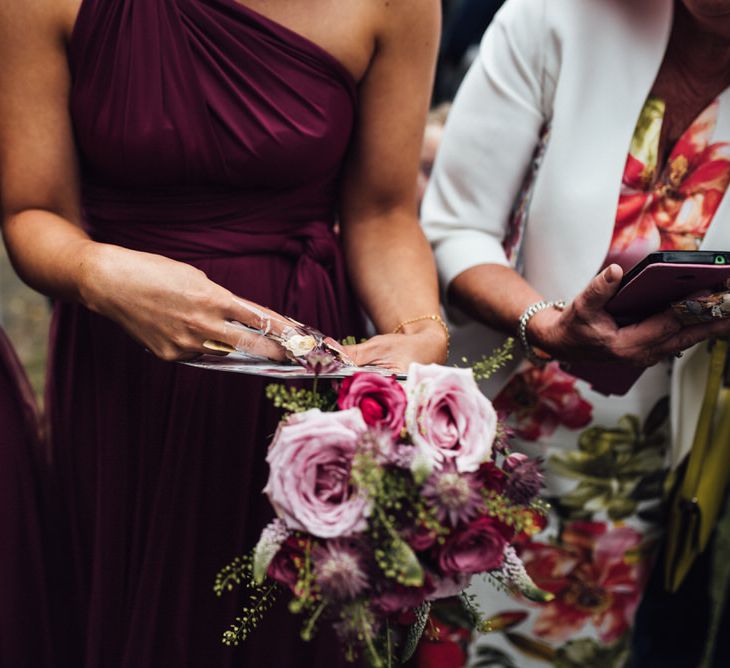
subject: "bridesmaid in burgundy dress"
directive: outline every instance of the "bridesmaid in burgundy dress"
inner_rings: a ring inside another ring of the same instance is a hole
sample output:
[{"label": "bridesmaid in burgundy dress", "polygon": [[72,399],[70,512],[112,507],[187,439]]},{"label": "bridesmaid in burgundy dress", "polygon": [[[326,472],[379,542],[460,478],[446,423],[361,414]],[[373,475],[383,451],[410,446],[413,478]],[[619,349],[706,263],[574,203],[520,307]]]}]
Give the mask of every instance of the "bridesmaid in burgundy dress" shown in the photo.
[{"label": "bridesmaid in burgundy dress", "polygon": [[212,595],[213,575],[231,557],[249,550],[272,513],[261,493],[267,474],[263,456],[277,417],[262,395],[263,381],[169,364],[204,352],[208,338],[244,348],[257,345],[225,323],[249,317],[232,299],[235,294],[310,324],[335,337],[362,333],[356,295],[380,332],[389,332],[348,350],[356,362],[395,365],[443,360],[447,340],[438,322],[426,316],[439,313],[435,271],[416,217],[416,172],[437,43],[439,0],[35,0],[0,4],[0,169],[7,212],[3,229],[18,270],[27,282],[59,299],[53,325],[48,404],[53,449],[74,565],[68,614],[77,627],[76,651],[65,665],[112,668],[336,665],[339,661],[331,636],[305,645],[298,640],[299,624],[281,605],[239,650],[227,649],[219,639],[241,604],[234,594],[219,600]]},{"label": "bridesmaid in burgundy dress", "polygon": [[50,633],[46,570],[47,555],[43,553],[43,540],[41,528],[41,485],[46,469],[40,442],[36,407],[31,388],[7,337],[0,328],[0,534],[3,546],[0,550],[0,666],[27,668],[55,666]]}]

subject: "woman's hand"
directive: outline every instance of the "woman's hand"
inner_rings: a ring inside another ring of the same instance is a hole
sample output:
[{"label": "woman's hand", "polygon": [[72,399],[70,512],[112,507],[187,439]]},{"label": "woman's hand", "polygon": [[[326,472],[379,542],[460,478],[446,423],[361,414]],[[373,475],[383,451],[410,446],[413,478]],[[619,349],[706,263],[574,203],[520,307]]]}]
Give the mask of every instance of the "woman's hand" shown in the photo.
[{"label": "woman's hand", "polygon": [[528,326],[528,339],[537,347],[555,357],[566,362],[583,360],[623,362],[642,367],[652,366],[663,359],[676,354],[707,338],[730,333],[730,321],[684,326],[670,310],[652,316],[636,324],[619,327],[605,309],[607,303],[618,289],[623,273],[621,268],[615,264],[609,266],[593,279],[582,293],[561,312],[554,309],[546,309],[533,316]]},{"label": "woman's hand", "polygon": [[219,342],[234,349],[279,360],[285,359],[285,352],[278,343],[242,328],[238,322],[256,329],[265,329],[267,320],[277,314],[235,297],[231,292],[209,280],[203,272],[187,264],[161,256],[88,241],[83,247],[83,279],[79,287],[82,301],[90,309],[116,321],[135,339],[158,357],[168,361],[192,359],[202,353],[225,354],[225,345],[214,349],[209,342]]},{"label": "woman's hand", "polygon": [[428,325],[417,323],[403,333],[378,335],[361,344],[345,346],[345,353],[359,366],[377,366],[405,373],[412,362],[425,363],[444,363],[446,359],[448,343],[446,335],[442,327],[433,321],[429,321]]}]

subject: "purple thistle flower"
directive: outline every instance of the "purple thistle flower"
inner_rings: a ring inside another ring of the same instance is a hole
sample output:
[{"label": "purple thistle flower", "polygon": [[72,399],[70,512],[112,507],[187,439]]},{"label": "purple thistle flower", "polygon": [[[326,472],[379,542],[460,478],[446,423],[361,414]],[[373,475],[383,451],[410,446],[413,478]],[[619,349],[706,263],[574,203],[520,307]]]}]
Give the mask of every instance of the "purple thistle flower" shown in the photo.
[{"label": "purple thistle flower", "polygon": [[334,354],[318,348],[316,348],[311,351],[297,358],[297,360],[303,367],[317,376],[330,373],[336,372],[344,366],[343,362],[337,358]]},{"label": "purple thistle flower", "polygon": [[498,417],[497,427],[495,437],[492,448],[494,453],[507,454],[509,451],[509,443],[514,435],[514,431],[507,423],[508,414],[504,411],[498,411],[497,415]]},{"label": "purple thistle flower", "polygon": [[518,463],[509,471],[509,475],[504,492],[507,497],[515,503],[522,505],[527,504],[535,498],[540,492],[544,483],[544,477],[541,470],[542,458],[535,459],[537,460],[525,459]]},{"label": "purple thistle flower", "polygon": [[333,540],[315,548],[312,554],[316,581],[324,597],[339,600],[353,599],[368,587],[368,581],[366,571],[363,565],[361,556],[353,542]]},{"label": "purple thistle flower", "polygon": [[443,470],[434,472],[427,480],[422,489],[422,495],[435,510],[438,518],[441,523],[448,521],[452,526],[456,526],[460,521],[467,522],[479,513],[482,503],[482,496],[480,492],[481,483],[477,475],[469,473],[459,473],[455,470]]}]

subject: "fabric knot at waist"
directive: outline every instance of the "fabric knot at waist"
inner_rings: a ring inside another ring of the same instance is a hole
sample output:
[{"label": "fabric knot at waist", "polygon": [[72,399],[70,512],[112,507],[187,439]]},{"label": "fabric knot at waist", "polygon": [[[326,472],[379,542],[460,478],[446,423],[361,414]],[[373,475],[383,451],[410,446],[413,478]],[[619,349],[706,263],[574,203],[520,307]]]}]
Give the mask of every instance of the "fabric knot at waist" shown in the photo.
[{"label": "fabric knot at waist", "polygon": [[340,254],[339,243],[333,231],[334,208],[322,204],[322,200],[332,201],[320,193],[299,190],[292,192],[240,191],[212,188],[163,188],[151,190],[124,190],[85,185],[82,191],[82,202],[86,229],[96,241],[119,245],[135,250],[155,253],[190,263],[203,259],[272,254],[313,261],[326,268],[335,263]]}]

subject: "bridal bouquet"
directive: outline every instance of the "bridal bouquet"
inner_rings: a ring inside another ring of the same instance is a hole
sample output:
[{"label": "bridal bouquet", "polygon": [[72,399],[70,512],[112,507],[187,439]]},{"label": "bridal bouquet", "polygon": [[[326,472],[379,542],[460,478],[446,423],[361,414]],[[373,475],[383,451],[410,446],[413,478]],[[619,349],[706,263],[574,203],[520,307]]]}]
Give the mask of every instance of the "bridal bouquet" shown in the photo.
[{"label": "bridal bouquet", "polygon": [[523,537],[541,530],[544,510],[537,498],[543,481],[538,463],[520,454],[510,454],[494,408],[478,388],[471,369],[412,364],[405,384],[377,373],[358,373],[344,380],[331,397],[314,392],[273,387],[269,392],[277,404],[291,411],[280,424],[267,453],[271,474],[264,490],[278,515],[264,530],[252,555],[235,561],[220,573],[215,585],[218,594],[244,582],[251,587],[251,601],[223,638],[230,645],[245,638],[282,589],[291,593],[290,610],[304,616],[302,637],[309,640],[319,624],[332,623],[350,660],[362,654],[372,666],[391,666],[396,654],[404,661],[411,655],[427,625],[430,601],[462,593],[474,575],[487,574],[497,585],[519,591],[537,601],[550,596],[537,589],[527,575],[514,547]]}]

